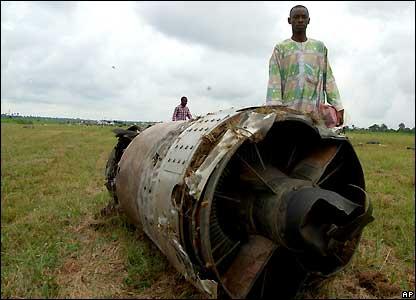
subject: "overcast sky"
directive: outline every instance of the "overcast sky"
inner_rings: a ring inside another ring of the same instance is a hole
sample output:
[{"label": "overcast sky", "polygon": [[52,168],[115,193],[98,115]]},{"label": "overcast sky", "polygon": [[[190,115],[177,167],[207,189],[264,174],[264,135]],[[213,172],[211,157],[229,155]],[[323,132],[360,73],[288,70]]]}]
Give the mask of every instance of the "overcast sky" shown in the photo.
[{"label": "overcast sky", "polygon": [[329,59],[345,107],[347,124],[362,127],[384,123],[391,128],[397,128],[401,121],[408,127],[415,127],[415,2],[300,2],[296,1],[278,2],[13,2],[1,1],[1,112],[43,116],[146,121],[169,121],[175,106],[179,104],[181,96],[188,96],[188,107],[195,116],[222,109],[265,104],[268,75],[268,62],[275,44],[291,36],[291,26],[286,22],[290,8],[298,3],[308,7],[311,19],[307,33],[308,37],[324,41],[329,51]]}]

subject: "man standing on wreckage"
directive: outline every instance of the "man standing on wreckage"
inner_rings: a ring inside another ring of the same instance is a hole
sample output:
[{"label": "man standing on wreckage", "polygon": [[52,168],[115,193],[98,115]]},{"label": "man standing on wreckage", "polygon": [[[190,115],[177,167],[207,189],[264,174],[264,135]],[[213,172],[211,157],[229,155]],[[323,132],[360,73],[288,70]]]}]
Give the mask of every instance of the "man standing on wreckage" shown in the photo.
[{"label": "man standing on wreckage", "polygon": [[[344,110],[341,102],[339,93],[328,59],[328,51],[323,42],[306,37],[306,30],[310,21],[308,9],[301,5],[296,5],[290,10],[288,22],[292,27],[292,37],[281,42],[275,46],[269,62],[269,78],[267,92],[266,105],[284,105],[304,113],[310,113],[318,116],[324,120],[327,127],[337,127],[343,125],[344,120]],[[325,96],[327,104],[325,105]]]}]

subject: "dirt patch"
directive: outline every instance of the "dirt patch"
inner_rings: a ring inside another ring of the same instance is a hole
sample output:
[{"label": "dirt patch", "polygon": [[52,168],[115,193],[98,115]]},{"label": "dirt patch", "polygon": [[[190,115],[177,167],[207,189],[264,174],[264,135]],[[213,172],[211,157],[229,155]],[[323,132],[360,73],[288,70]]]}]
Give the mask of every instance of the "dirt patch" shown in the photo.
[{"label": "dirt patch", "polygon": [[65,262],[62,268],[63,273],[68,274],[76,273],[80,271],[81,271],[81,267],[78,261],[72,258]]},{"label": "dirt patch", "polygon": [[349,274],[342,274],[330,278],[314,289],[306,290],[302,297],[304,299],[331,299],[335,298],[348,299],[374,299],[375,297],[367,290],[359,285],[356,277]]},{"label": "dirt patch", "polygon": [[320,286],[305,291],[302,297],[304,299],[332,299],[336,298],[347,299],[397,299],[401,297],[401,292],[402,290],[398,283],[393,284],[384,273],[377,271],[365,271],[361,272],[357,270],[353,271],[350,270],[339,274],[326,280]]},{"label": "dirt patch", "polygon": [[104,184],[103,187],[99,187],[95,185],[90,185],[86,187],[85,191],[88,196],[94,196],[104,191]]},{"label": "dirt patch", "polygon": [[58,273],[57,282],[60,287],[60,292],[57,298],[78,298],[113,297],[117,297],[122,295],[123,279],[127,274],[125,270],[123,261],[118,252],[117,245],[111,244],[110,245],[101,247],[96,253],[86,253],[80,256],[77,260],[71,259],[64,264]]},{"label": "dirt patch", "polygon": [[414,289],[415,285],[415,270],[409,268],[408,272],[407,279],[409,287],[413,287]]},{"label": "dirt patch", "polygon": [[72,256],[67,258],[61,267],[57,272],[57,282],[60,288],[58,298],[71,298],[122,297],[123,291],[123,278],[128,275],[124,265],[124,258],[118,241],[111,241],[99,244],[95,243],[99,235],[90,224],[94,221],[91,217],[83,221],[84,222],[73,228],[73,232],[79,237],[76,241],[80,243],[80,248],[79,252]]},{"label": "dirt patch", "polygon": [[393,195],[379,193],[375,193],[375,198],[376,196],[378,200],[379,198],[380,203],[382,206],[383,207],[390,207],[393,203],[394,205],[394,200],[395,200]]},{"label": "dirt patch", "polygon": [[146,299],[176,299],[180,298],[195,299],[205,299],[206,297],[188,282],[187,282],[183,276],[176,271],[173,267],[169,265],[165,272],[148,288],[147,288],[142,292],[138,294],[136,293],[135,297]]},{"label": "dirt patch", "polygon": [[[113,223],[116,219],[115,214],[104,216],[97,214],[96,218],[89,216],[71,230],[75,237],[73,243],[79,243],[79,250],[65,260],[61,267],[56,272],[59,291],[57,298],[112,298],[161,299],[172,299],[183,298],[202,299],[206,297],[188,282],[170,265],[153,280],[148,281],[144,277],[142,282],[149,282],[150,286],[138,288],[127,286],[124,281],[128,276],[127,263],[127,257],[122,248],[121,242],[104,240],[98,244],[97,240],[102,239],[110,227],[119,225]],[[137,231],[137,238],[150,245],[153,243]]]},{"label": "dirt patch", "polygon": [[364,288],[368,291],[373,295],[380,298],[385,298],[400,295],[401,289],[400,287],[389,282],[385,275],[383,273],[371,271],[366,272],[361,272],[356,274],[358,281],[359,286]]}]

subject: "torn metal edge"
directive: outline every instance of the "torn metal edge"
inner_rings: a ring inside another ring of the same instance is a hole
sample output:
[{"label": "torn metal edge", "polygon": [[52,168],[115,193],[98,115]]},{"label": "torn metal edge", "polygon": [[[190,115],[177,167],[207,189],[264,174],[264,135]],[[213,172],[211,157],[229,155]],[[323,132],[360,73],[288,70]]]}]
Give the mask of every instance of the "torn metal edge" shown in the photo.
[{"label": "torn metal edge", "polygon": [[211,299],[217,299],[217,294],[218,284],[216,281],[207,279],[201,279],[198,274],[195,270],[192,263],[189,258],[188,254],[184,250],[180,243],[175,239],[171,239],[172,243],[178,254],[180,258],[183,262],[185,267],[185,271],[184,273],[185,279],[189,280],[199,289],[204,292],[208,294]]},{"label": "torn metal edge", "polygon": [[232,147],[242,140],[250,139],[253,142],[257,142],[263,139],[274,123],[275,121],[276,113],[263,114],[252,111],[244,112],[240,122],[233,128],[228,129],[222,137],[220,142],[213,148],[198,169],[189,176],[185,178],[185,182],[189,189],[189,194],[194,197],[197,201],[199,200],[204,187],[210,175],[218,163]]}]

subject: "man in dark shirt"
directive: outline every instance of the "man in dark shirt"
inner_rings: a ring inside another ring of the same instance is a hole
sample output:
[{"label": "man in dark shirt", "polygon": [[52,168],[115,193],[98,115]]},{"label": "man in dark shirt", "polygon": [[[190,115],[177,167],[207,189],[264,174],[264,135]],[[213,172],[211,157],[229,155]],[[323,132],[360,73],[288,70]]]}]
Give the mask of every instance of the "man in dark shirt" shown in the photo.
[{"label": "man in dark shirt", "polygon": [[192,119],[192,116],[190,112],[188,107],[186,106],[187,104],[187,97],[182,97],[181,100],[181,104],[176,107],[173,114],[172,119],[172,121],[175,121],[186,120],[187,118]]}]

